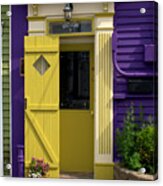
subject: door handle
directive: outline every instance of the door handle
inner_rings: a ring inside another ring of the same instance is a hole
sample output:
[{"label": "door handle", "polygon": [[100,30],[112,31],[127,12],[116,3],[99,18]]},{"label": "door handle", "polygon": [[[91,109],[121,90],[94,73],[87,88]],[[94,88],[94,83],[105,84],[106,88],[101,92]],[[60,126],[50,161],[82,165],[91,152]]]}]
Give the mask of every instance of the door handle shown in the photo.
[{"label": "door handle", "polygon": [[91,117],[92,116],[94,116],[94,110],[90,110]]}]

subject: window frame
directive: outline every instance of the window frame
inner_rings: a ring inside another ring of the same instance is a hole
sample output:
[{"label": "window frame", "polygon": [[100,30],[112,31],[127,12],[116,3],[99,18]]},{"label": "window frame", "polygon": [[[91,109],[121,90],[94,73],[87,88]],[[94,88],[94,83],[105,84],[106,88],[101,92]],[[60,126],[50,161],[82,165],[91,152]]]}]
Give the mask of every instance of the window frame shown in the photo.
[{"label": "window frame", "polygon": [[94,17],[84,17],[80,18],[78,17],[76,18],[72,18],[72,21],[91,21],[92,29],[92,31],[90,32],[77,32],[67,33],[63,33],[55,34],[49,33],[49,24],[55,22],[63,22],[64,24],[65,20],[64,18],[60,18],[56,19],[50,18],[46,20],[46,35],[60,36],[65,37],[70,36],[68,37],[73,36],[71,37],[76,36],[93,36],[94,34],[95,29],[94,22]]},{"label": "window frame", "polygon": [[[137,77],[131,77],[133,78],[129,78],[127,81],[127,91],[129,95],[152,95],[156,93],[155,91],[157,91],[153,88],[157,85],[154,84],[158,81],[155,78],[151,77],[139,77],[135,78]],[[136,89],[135,86],[138,87],[136,91],[133,89]],[[143,90],[142,88],[143,86]],[[148,90],[147,88],[148,86]]]}]

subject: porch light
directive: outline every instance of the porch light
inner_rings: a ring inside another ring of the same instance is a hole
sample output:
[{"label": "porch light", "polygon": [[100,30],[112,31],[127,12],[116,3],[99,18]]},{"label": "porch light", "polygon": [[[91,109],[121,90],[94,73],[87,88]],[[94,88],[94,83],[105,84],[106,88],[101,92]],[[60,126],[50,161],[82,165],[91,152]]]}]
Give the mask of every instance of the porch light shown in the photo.
[{"label": "porch light", "polygon": [[64,12],[64,17],[66,21],[70,21],[72,17],[73,5],[72,3],[68,3],[66,4],[65,5],[65,6],[63,10]]}]

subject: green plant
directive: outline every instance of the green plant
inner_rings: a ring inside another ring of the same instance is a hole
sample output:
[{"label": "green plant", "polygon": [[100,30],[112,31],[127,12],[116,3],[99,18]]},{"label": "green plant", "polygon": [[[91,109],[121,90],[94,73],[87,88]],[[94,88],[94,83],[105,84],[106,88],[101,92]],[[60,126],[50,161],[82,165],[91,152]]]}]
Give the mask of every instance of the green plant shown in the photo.
[{"label": "green plant", "polygon": [[133,103],[130,108],[128,110],[126,115],[124,119],[124,124],[122,129],[118,128],[116,132],[116,142],[118,155],[121,160],[122,164],[126,167],[130,169],[137,169],[141,167],[140,158],[140,154],[137,152],[135,143],[136,139],[136,132],[138,129],[138,124],[135,123],[134,108]]},{"label": "green plant", "polygon": [[156,148],[156,137],[157,132],[156,128],[153,124],[151,125],[147,125],[140,130],[137,134],[137,138],[136,142],[137,144],[137,148],[141,157],[141,162],[142,166],[146,168],[147,170],[147,172],[154,174],[156,172],[156,168],[155,166],[157,165],[156,160],[156,156],[155,154],[157,149]]},{"label": "green plant", "polygon": [[49,164],[44,162],[44,160],[42,159],[37,159],[33,157],[29,166],[29,175],[27,176],[34,178],[36,178],[41,177],[46,175],[49,170]]},{"label": "green plant", "polygon": [[155,156],[156,149],[157,133],[156,127],[154,125],[154,121],[153,123],[152,117],[149,117],[147,121],[144,118],[144,113],[143,108],[144,107],[140,106],[140,110],[139,117],[139,122],[135,122],[136,120],[134,110],[134,106],[132,103],[130,107],[128,110],[124,119],[123,127],[122,128],[118,128],[116,132],[116,138],[117,152],[121,162],[124,167],[134,170],[138,170],[142,167],[146,168],[146,172],[154,174],[156,172],[156,168],[154,165],[158,163],[156,163],[156,159],[157,155]]}]

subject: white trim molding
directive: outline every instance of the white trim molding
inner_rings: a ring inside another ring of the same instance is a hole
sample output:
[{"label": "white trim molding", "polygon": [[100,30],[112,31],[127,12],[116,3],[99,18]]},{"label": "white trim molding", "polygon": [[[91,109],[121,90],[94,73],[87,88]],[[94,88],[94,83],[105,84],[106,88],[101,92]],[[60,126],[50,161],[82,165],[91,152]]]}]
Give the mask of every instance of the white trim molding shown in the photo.
[{"label": "white trim molding", "polygon": [[112,164],[113,162],[113,80],[112,57],[112,44],[111,44],[113,28],[113,15],[109,16],[111,17],[97,17],[95,21],[96,21],[95,42],[95,141],[95,154],[94,158],[95,164]]}]

